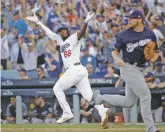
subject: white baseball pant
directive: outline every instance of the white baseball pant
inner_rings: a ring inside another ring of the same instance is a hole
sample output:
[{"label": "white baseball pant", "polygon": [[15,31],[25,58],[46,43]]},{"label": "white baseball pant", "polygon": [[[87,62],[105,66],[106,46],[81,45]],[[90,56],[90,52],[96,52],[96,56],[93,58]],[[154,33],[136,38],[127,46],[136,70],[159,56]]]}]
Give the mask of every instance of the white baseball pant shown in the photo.
[{"label": "white baseball pant", "polygon": [[81,65],[75,66],[74,65],[67,69],[66,71],[59,80],[58,80],[53,88],[53,90],[60,105],[63,110],[63,115],[73,114],[72,113],[70,107],[67,101],[66,102],[66,97],[64,93],[64,91],[70,88],[75,85],[77,89],[88,102],[91,102],[93,97],[93,92],[92,92],[90,84],[88,79],[88,75],[87,71],[85,67]]}]

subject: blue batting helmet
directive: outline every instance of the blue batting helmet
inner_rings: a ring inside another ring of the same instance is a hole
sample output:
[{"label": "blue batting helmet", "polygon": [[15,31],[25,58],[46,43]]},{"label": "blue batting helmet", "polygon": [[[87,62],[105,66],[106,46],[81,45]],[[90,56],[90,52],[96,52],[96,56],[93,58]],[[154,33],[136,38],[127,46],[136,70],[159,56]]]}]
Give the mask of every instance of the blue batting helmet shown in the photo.
[{"label": "blue batting helmet", "polygon": [[67,30],[70,35],[70,31],[69,27],[64,24],[59,24],[56,28],[55,32],[58,33],[60,30],[65,29]]}]

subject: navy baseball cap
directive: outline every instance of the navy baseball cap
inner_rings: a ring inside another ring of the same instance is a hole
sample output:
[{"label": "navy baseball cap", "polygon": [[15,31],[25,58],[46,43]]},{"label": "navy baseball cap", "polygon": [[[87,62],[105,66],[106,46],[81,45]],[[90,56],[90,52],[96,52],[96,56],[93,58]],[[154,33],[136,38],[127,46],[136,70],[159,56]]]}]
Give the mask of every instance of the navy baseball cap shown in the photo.
[{"label": "navy baseball cap", "polygon": [[142,18],[144,21],[144,16],[142,12],[139,10],[131,10],[128,16],[127,14],[126,17],[128,17],[134,19],[138,19]]},{"label": "navy baseball cap", "polygon": [[163,64],[162,65],[161,61],[157,61],[156,63],[155,61],[155,66],[161,67]]},{"label": "navy baseball cap", "polygon": [[26,74],[26,69],[22,68],[17,71],[21,72],[25,72]]},{"label": "navy baseball cap", "polygon": [[153,73],[149,72],[148,71],[145,75],[145,78],[152,77],[154,77]]},{"label": "navy baseball cap", "polygon": [[160,20],[160,21],[164,22],[164,17],[163,17],[159,15],[156,17],[156,20]]}]

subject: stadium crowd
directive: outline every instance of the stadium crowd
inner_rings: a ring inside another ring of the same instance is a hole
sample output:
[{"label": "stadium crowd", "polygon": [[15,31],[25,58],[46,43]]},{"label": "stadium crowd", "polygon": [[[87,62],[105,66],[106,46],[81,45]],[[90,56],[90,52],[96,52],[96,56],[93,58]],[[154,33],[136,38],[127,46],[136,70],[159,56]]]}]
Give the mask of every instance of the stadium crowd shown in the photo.
[{"label": "stadium crowd", "polygon": [[[116,88],[121,80],[120,78],[119,68],[113,59],[111,53],[113,49],[113,45],[115,44],[118,33],[122,30],[129,28],[129,22],[126,16],[132,9],[137,9],[143,12],[145,18],[144,25],[152,30],[156,34],[159,56],[158,60],[154,63],[146,62],[144,66],[144,73],[145,77],[154,77],[165,75],[165,0],[1,0],[1,66],[1,70],[14,70],[19,72],[20,79],[29,79],[36,78],[40,79],[45,78],[58,78],[65,71],[61,60],[59,48],[54,41],[48,38],[40,27],[33,23],[29,23],[25,18],[27,16],[32,16],[34,12],[42,22],[53,31],[55,32],[57,25],[61,23],[65,24],[70,28],[71,34],[79,30],[84,21],[86,15],[88,11],[96,13],[95,18],[88,24],[88,28],[86,33],[79,43],[82,45],[81,52],[81,62],[87,69],[89,74],[89,78],[100,78],[119,77],[119,79],[116,84]],[[149,88],[154,88],[160,86],[160,88],[165,87],[160,81],[158,77],[152,86],[150,82]],[[41,118],[45,119],[52,117],[51,113]],[[40,120],[33,120],[34,123]],[[14,101],[14,98],[10,99]]]}]

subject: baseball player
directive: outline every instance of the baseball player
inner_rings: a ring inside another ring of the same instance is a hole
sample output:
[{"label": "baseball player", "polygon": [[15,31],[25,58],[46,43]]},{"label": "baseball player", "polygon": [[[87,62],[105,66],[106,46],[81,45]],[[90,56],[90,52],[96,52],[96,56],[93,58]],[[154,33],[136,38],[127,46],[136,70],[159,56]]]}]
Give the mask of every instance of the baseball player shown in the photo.
[{"label": "baseball player", "polygon": [[[29,20],[36,23],[38,25],[44,30],[47,36],[53,40],[57,41],[57,44],[60,45],[60,50],[65,69],[66,69],[65,73],[63,75],[57,82],[53,88],[53,90],[58,100],[60,105],[63,110],[63,114],[61,118],[57,120],[57,123],[62,123],[73,118],[73,115],[70,108],[69,104],[67,103],[64,91],[75,85],[77,89],[88,102],[92,102],[93,98],[93,94],[88,79],[88,75],[87,71],[85,67],[81,65],[79,57],[80,57],[80,50],[81,44],[80,46],[79,41],[83,36],[87,28],[88,22],[94,17],[94,13],[89,12],[81,29],[81,30],[71,35],[68,27],[62,24],[59,25],[56,30],[56,33],[53,32],[44,25],[39,21],[36,15],[29,17],[25,18]],[[101,117],[101,124],[103,128],[107,126],[109,109],[104,107],[103,105],[95,105],[95,107],[98,111],[98,112]]]},{"label": "baseball player", "polygon": [[[129,28],[123,31],[122,31],[118,34],[116,43],[113,48],[112,55],[114,59],[120,67],[121,76],[122,78],[126,83],[125,96],[117,95],[101,95],[96,93],[94,97],[95,103],[98,104],[102,102],[103,101],[105,101],[115,106],[119,106],[127,108],[132,107],[137,100],[138,97],[140,100],[141,109],[141,113],[143,118],[143,120],[146,125],[147,132],[159,132],[155,126],[152,115],[151,110],[151,95],[144,78],[142,72],[144,64],[146,60],[150,60],[152,62],[156,61],[158,57],[158,53],[156,53],[156,37],[154,33],[149,29],[143,26],[143,23],[144,17],[141,11],[137,10],[132,10],[128,16],[129,20]],[[119,58],[119,54],[122,49],[123,54],[123,58]]]}]

